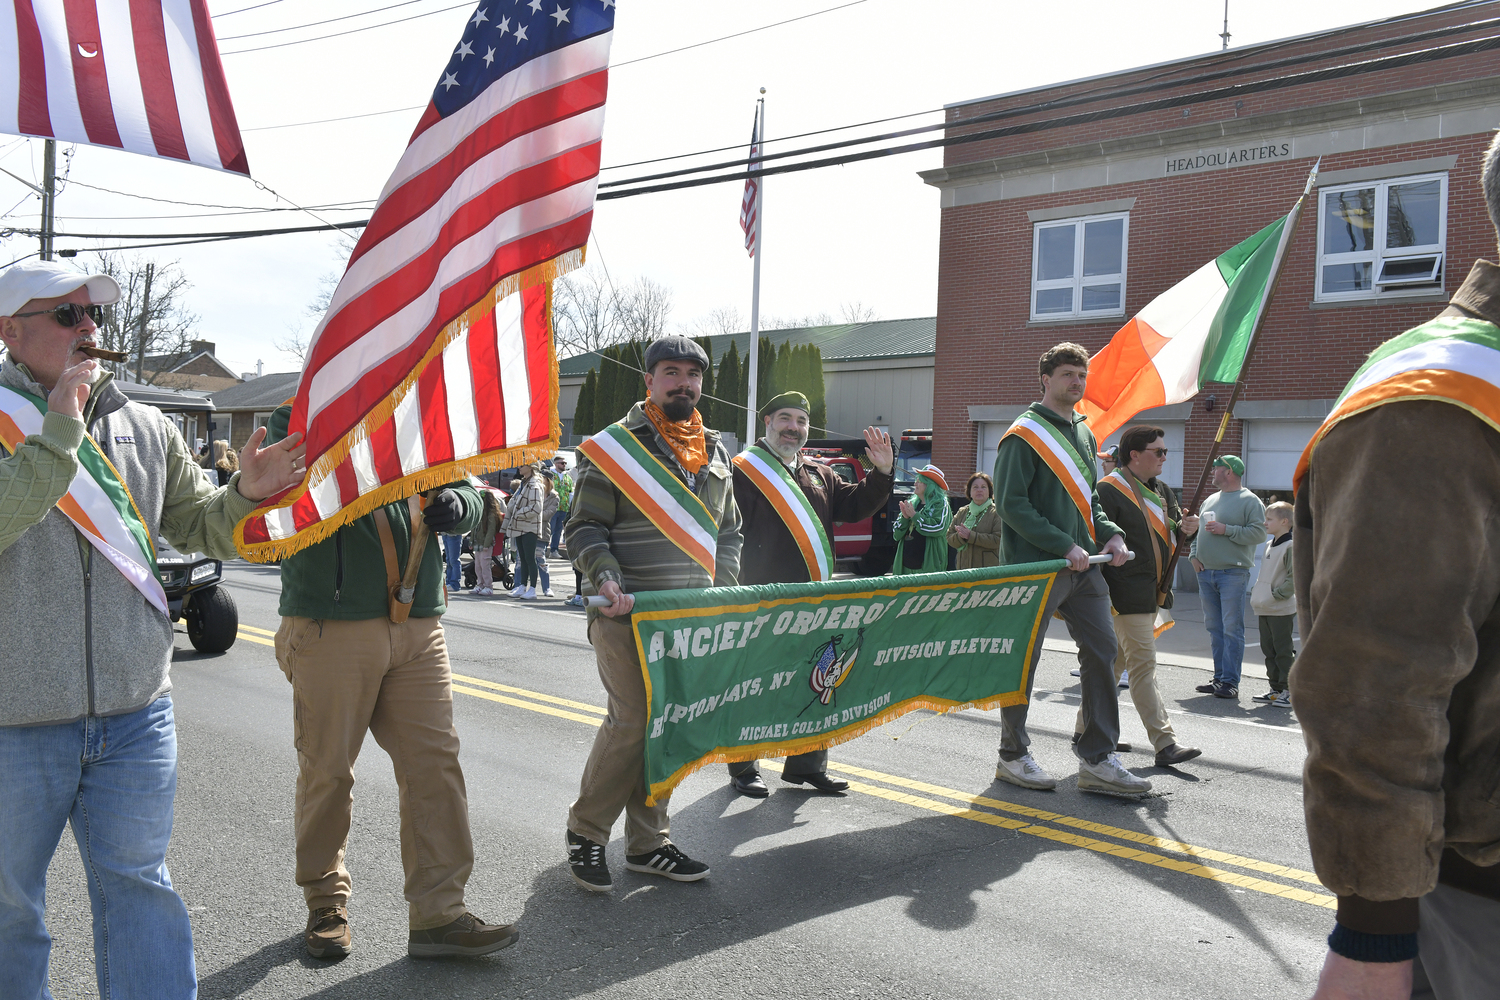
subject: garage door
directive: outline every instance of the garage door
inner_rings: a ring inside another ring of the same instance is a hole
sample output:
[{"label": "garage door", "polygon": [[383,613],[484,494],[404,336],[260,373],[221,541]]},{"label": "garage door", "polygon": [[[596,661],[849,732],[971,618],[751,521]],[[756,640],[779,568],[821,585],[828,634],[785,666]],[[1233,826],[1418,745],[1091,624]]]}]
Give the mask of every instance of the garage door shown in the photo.
[{"label": "garage door", "polygon": [[1291,491],[1293,474],[1301,454],[1322,422],[1315,420],[1273,420],[1246,420],[1244,427],[1246,472],[1243,485],[1254,490],[1278,490]]}]

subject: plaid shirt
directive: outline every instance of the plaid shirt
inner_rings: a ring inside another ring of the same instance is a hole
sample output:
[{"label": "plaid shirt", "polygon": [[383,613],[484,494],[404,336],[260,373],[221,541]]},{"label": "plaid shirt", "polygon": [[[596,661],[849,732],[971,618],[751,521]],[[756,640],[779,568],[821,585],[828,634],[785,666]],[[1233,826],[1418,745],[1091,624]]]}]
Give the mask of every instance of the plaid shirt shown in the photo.
[{"label": "plaid shirt", "polygon": [[[717,431],[704,429],[710,461],[694,478],[690,488],[705,504],[718,527],[715,577],[711,581],[703,568],[669,540],[585,456],[579,455],[570,515],[563,529],[568,551],[585,578],[584,593],[593,595],[605,581],[614,580],[627,592],[737,585],[742,539],[740,513],[733,496],[731,459]],[[686,485],[690,481],[671,450],[645,416],[642,405],[638,402],[622,422],[636,438]]]}]

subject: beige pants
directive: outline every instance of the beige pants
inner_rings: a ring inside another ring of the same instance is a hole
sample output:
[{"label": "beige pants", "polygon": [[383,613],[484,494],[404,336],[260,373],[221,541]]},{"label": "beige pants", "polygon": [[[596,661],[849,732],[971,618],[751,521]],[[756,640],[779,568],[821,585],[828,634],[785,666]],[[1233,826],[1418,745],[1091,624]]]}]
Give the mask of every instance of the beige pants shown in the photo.
[{"label": "beige pants", "polygon": [[632,630],[628,624],[601,615],[590,625],[589,636],[595,650],[599,676],[606,691],[608,714],[600,727],[582,777],[579,796],[569,811],[568,830],[599,844],[608,843],[614,823],[623,810],[626,815],[626,843],[628,855],[646,854],[669,842],[669,824],[665,797],[654,806],[646,806],[647,789],[644,773],[644,743],[649,711],[643,676]]},{"label": "beige pants", "polygon": [[[1155,614],[1114,615],[1112,619],[1118,646],[1118,654],[1114,663],[1114,674],[1117,683],[1122,671],[1128,670],[1130,695],[1155,750],[1160,751],[1177,742],[1155,678],[1156,662],[1154,640]],[[1080,709],[1074,732],[1083,732],[1082,713]]]},{"label": "beige pants", "polygon": [[464,888],[474,864],[465,785],[458,759],[459,741],[453,725],[451,675],[440,618],[412,618],[399,626],[385,619],[343,621],[285,617],[275,639],[278,661],[293,687],[295,744],[300,764],[295,798],[296,876],[310,908],[348,904],[352,882],[344,862],[352,810],[353,767],[367,730],[391,758],[398,783],[401,851],[411,929],[420,930],[449,924],[465,912]]}]

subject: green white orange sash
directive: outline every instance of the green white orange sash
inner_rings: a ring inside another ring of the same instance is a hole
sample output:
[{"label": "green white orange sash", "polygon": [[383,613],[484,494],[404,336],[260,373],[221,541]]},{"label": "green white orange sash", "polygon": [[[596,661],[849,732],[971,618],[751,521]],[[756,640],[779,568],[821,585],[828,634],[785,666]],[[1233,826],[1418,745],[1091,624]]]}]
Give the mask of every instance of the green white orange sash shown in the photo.
[{"label": "green white orange sash", "polygon": [[[57,507],[102,554],[159,610],[168,613],[166,598],[158,576],[154,544],[144,519],[122,478],[92,438],[86,435],[76,455],[84,475],[75,475],[67,493],[57,502]],[[0,387],[0,447],[13,454],[28,436],[41,434],[46,406],[45,401],[6,387]]]},{"label": "green white orange sash", "polygon": [[1024,412],[1001,437],[1018,436],[1030,445],[1059,479],[1072,499],[1088,531],[1090,538],[1097,542],[1092,509],[1093,479],[1089,465],[1079,454],[1075,445],[1048,421]]},{"label": "green white orange sash", "polygon": [[653,524],[664,536],[703,568],[713,580],[715,573],[718,527],[704,503],[691,491],[621,423],[614,423],[584,441],[578,448]]},{"label": "green white orange sash", "polygon": [[1175,546],[1175,538],[1172,527],[1168,521],[1165,501],[1143,484],[1139,484],[1139,496],[1118,468],[1100,481],[1100,485],[1109,485],[1123,494],[1141,510],[1147,522],[1164,544],[1167,557],[1170,558]]},{"label": "green white orange sash", "polygon": [[1500,431],[1500,328],[1481,320],[1464,317],[1440,317],[1396,337],[1377,348],[1353,378],[1303,452],[1294,475],[1294,488],[1300,488],[1316,446],[1333,427],[1343,420],[1385,403],[1414,400],[1444,401],[1462,407]]},{"label": "green white orange sash", "polygon": [[777,512],[794,539],[807,565],[810,581],[820,582],[832,579],[835,562],[834,551],[820,519],[794,478],[776,456],[757,444],[733,458],[732,462],[755,484]]}]

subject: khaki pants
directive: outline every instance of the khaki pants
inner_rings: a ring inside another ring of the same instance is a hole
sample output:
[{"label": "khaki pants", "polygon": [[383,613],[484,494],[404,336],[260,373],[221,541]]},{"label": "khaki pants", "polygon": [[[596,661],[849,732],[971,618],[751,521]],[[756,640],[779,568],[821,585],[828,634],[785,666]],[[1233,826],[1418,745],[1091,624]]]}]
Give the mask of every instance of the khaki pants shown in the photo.
[{"label": "khaki pants", "polygon": [[[1160,751],[1177,742],[1155,676],[1156,665],[1154,639],[1155,614],[1113,615],[1113,625],[1119,652],[1114,664],[1114,675],[1117,684],[1122,671],[1129,670],[1129,691],[1135,707],[1155,750]],[[1083,732],[1081,708],[1074,732]]]},{"label": "khaki pants", "polygon": [[295,744],[300,764],[295,798],[296,876],[310,908],[348,904],[352,882],[344,862],[352,809],[353,768],[367,730],[392,759],[399,792],[401,851],[411,929],[420,930],[449,924],[465,912],[464,888],[474,864],[465,786],[458,759],[459,741],[453,725],[451,675],[440,618],[412,618],[400,625],[383,619],[346,621],[285,617],[275,639],[278,661],[293,687]]},{"label": "khaki pants", "polygon": [[649,853],[669,842],[667,799],[661,798],[655,806],[646,806],[647,789],[644,773],[645,731],[650,710],[632,629],[627,623],[600,615],[590,625],[589,636],[595,650],[599,675],[607,695],[607,714],[598,731],[581,780],[579,797],[570,808],[567,827],[573,834],[607,845],[613,825],[623,810],[626,815],[626,845],[629,856]]}]

